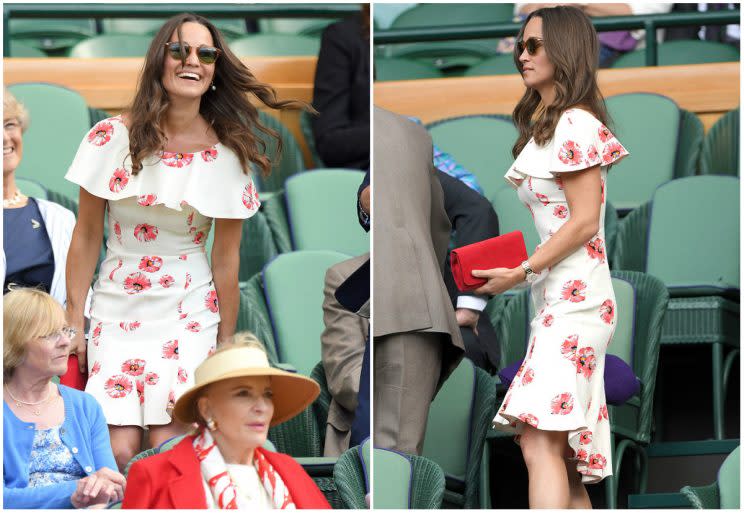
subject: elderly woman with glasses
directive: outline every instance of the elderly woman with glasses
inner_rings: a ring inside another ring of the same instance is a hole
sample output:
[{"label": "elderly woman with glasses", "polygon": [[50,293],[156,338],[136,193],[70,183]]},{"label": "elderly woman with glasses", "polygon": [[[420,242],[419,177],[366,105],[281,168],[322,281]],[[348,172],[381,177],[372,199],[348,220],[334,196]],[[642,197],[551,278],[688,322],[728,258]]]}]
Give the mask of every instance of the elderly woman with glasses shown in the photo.
[{"label": "elderly woman with glasses", "polygon": [[4,485],[3,496],[4,507],[11,509],[47,509],[101,507],[124,496],[125,480],[117,471],[102,410],[93,398],[86,393],[53,383],[53,378],[65,372],[74,331],[65,325],[65,315],[60,305],[47,293],[34,289],[14,289],[3,298],[3,369],[4,373],[3,452]]},{"label": "elderly woman with glasses", "polygon": [[[100,402],[110,428],[113,451],[121,470],[140,449],[147,426],[151,447],[184,432],[184,427],[172,421],[172,409],[178,397],[193,384],[193,371],[221,343],[232,340],[239,302],[238,273],[242,221],[256,213],[260,204],[251,176],[253,166],[268,174],[271,164],[255,131],[278,140],[276,132],[261,126],[252,96],[271,109],[282,109],[297,103],[278,100],[272,87],[259,82],[230,50],[220,32],[204,17],[183,13],[168,20],[152,39],[132,104],[125,114],[102,121],[85,136],[65,178],[80,185],[79,213],[68,258],[68,324],[82,328],[84,294],[93,277],[103,233],[104,213],[108,211],[107,251],[94,286],[87,357],[90,374],[86,390]],[[73,343],[81,362],[85,360],[86,344],[80,333]],[[214,239],[210,263],[205,246],[214,223]]]}]

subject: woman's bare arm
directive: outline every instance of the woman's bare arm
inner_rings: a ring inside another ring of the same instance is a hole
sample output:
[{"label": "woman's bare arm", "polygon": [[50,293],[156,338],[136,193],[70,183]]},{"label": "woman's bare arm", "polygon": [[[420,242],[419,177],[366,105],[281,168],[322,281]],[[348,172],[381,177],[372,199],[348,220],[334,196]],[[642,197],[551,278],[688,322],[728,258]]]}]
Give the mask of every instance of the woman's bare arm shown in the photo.
[{"label": "woman's bare arm", "polygon": [[240,298],[238,282],[238,274],[240,262],[239,251],[242,233],[242,219],[216,219],[214,242],[211,255],[213,279],[218,298],[219,310],[221,319],[218,329],[217,344],[231,342],[235,331]]}]

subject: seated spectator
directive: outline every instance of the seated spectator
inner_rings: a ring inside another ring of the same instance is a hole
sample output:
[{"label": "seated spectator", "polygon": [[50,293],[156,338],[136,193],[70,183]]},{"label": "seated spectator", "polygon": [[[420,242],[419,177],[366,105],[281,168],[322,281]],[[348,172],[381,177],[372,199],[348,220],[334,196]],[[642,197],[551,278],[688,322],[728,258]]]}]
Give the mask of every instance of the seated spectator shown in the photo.
[{"label": "seated spectator", "polygon": [[3,309],[3,343],[4,397],[3,433],[4,507],[11,509],[53,509],[104,506],[111,501],[120,501],[124,494],[125,478],[115,470],[116,466],[109,440],[109,433],[101,408],[95,400],[87,394],[52,382],[52,378],[65,373],[73,332],[65,324],[65,315],[60,305],[47,293],[33,289],[16,289],[5,295]]},{"label": "seated spectator", "polygon": [[263,449],[269,428],[290,419],[304,410],[319,395],[319,385],[309,378],[270,367],[265,349],[257,340],[248,343],[226,344],[209,357],[196,369],[194,386],[180,397],[173,408],[176,419],[189,424],[197,423],[199,427],[170,450],[134,463],[129,472],[129,483],[122,507],[134,509],[240,509],[249,510],[278,509],[330,509],[329,505],[320,490],[297,462],[288,456]]}]

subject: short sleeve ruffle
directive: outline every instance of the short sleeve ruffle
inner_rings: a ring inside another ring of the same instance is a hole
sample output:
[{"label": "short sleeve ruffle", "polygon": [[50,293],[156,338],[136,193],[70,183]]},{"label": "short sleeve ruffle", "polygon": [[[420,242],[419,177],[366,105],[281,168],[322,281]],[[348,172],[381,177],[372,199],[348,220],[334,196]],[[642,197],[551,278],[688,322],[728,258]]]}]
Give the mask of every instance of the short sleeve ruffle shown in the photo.
[{"label": "short sleeve ruffle", "polygon": [[561,116],[555,130],[553,139],[543,146],[537,145],[533,138],[529,141],[503,178],[516,188],[527,176],[550,179],[557,173],[578,171],[598,165],[605,166],[615,163],[629,154],[628,152],[609,130],[588,111],[574,108],[565,111]]},{"label": "short sleeve ruffle", "polygon": [[131,160],[129,156],[129,133],[120,116],[102,120],[85,136],[65,177],[69,181],[79,185],[95,196],[109,200],[116,200],[136,196],[141,206],[161,205],[180,211],[184,204],[188,204],[207,217],[242,219],[249,218],[258,211],[260,204],[258,194],[250,176],[243,173],[239,160],[230,149],[220,144],[199,153],[176,153],[166,152],[145,160],[143,167],[136,175],[131,175]]}]

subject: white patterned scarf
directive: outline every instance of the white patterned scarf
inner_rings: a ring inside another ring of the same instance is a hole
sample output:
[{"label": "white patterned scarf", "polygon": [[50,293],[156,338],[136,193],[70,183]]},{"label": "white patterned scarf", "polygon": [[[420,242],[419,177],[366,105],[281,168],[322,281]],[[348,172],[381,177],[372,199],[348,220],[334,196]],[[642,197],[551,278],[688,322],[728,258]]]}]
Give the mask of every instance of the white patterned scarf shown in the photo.
[{"label": "white patterned scarf", "polygon": [[[193,445],[197,458],[200,462],[201,473],[211,491],[215,503],[219,509],[248,509],[245,499],[240,495],[228,472],[227,467],[216,443],[208,430],[202,429],[198,435],[194,438]],[[296,509],[290,493],[278,472],[273,467],[262,453],[254,451],[254,464],[257,470],[259,478],[272,500],[274,509]]]}]

